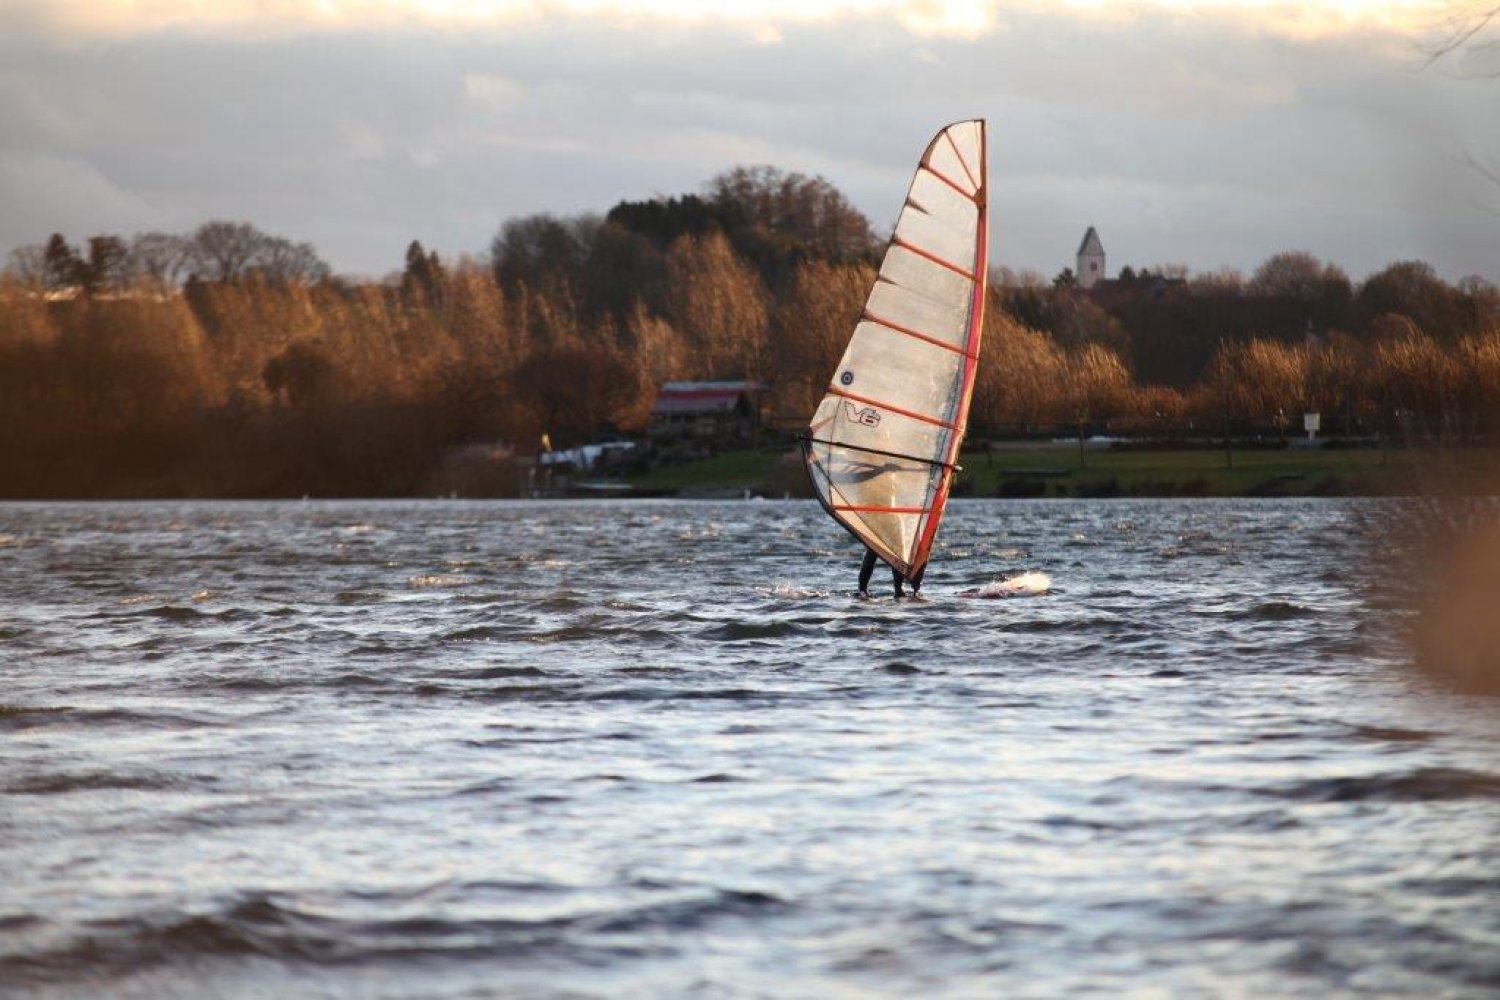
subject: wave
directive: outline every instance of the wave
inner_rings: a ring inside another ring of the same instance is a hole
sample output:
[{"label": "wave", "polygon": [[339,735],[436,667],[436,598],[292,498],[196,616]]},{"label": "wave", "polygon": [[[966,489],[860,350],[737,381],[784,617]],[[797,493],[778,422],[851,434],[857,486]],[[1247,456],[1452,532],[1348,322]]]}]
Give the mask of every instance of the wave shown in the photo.
[{"label": "wave", "polygon": [[880,665],[877,669],[887,673],[898,675],[909,675],[918,674],[922,672],[919,667],[903,662],[893,662]]},{"label": "wave", "polygon": [[183,688],[239,692],[258,692],[287,690],[290,686],[283,680],[257,676],[210,674],[195,677],[181,684]]},{"label": "wave", "polygon": [[640,735],[628,732],[607,732],[605,733],[586,733],[555,735],[511,735],[482,740],[468,739],[460,741],[463,746],[480,749],[492,749],[509,748],[541,744],[558,744],[601,741],[619,741],[630,742],[642,739]]},{"label": "wave", "polygon": [[120,772],[79,772],[37,775],[10,783],[3,790],[9,795],[50,795],[102,790],[149,791],[175,791],[217,784],[219,779],[210,775],[191,775],[151,772],[136,773]]},{"label": "wave", "polygon": [[468,697],[481,702],[506,702],[519,701],[523,702],[562,701],[576,700],[580,685],[573,683],[496,685],[478,690],[445,688],[444,692]]},{"label": "wave", "polygon": [[1270,601],[1256,605],[1254,608],[1229,616],[1238,620],[1275,622],[1318,617],[1318,612],[1312,608],[1286,601]]},{"label": "wave", "polygon": [[510,792],[516,787],[516,783],[513,779],[506,777],[496,777],[469,784],[455,790],[444,790],[443,797],[459,797],[482,796],[497,792]]},{"label": "wave", "polygon": [[757,916],[791,910],[791,905],[775,894],[751,890],[713,890],[709,894],[664,902],[644,904],[618,912],[609,912],[581,919],[578,923],[581,928],[596,934],[636,934],[649,930],[688,931],[698,929],[716,919],[727,916]]},{"label": "wave", "polygon": [[0,706],[0,731],[21,730],[49,727],[121,727],[170,730],[199,728],[220,725],[216,718],[161,711],[135,711],[123,709],[86,709],[68,706],[28,708]]},{"label": "wave", "polygon": [[354,590],[352,591],[340,591],[334,595],[334,603],[341,605],[365,605],[382,603],[387,600],[386,594],[376,591],[364,591]]},{"label": "wave", "polygon": [[623,701],[700,701],[713,700],[736,701],[761,701],[784,698],[786,692],[755,688],[724,688],[680,689],[650,686],[575,692],[567,700],[598,702]]},{"label": "wave", "polygon": [[1293,800],[1313,802],[1413,802],[1446,801],[1474,798],[1500,798],[1500,775],[1453,768],[1430,767],[1403,773],[1312,779],[1282,786],[1265,793]]},{"label": "wave", "polygon": [[683,641],[681,636],[669,631],[643,626],[621,625],[605,625],[597,623],[583,623],[563,626],[545,631],[519,636],[526,641],[538,645],[599,641],[605,641],[617,644],[644,645],[654,648],[678,645]]},{"label": "wave", "polygon": [[1016,576],[988,583],[972,591],[967,591],[960,595],[985,599],[1042,596],[1052,591],[1052,583],[1050,577],[1043,572],[1031,571]]},{"label": "wave", "polygon": [[698,638],[726,641],[737,641],[759,639],[773,639],[796,635],[806,630],[801,623],[783,621],[759,622],[730,622],[702,630],[698,634]]},{"label": "wave", "polygon": [[683,667],[646,664],[632,664],[618,667],[614,669],[614,673],[628,676],[670,678],[682,676],[690,672]]},{"label": "wave", "polygon": [[444,676],[450,679],[461,680],[488,680],[515,677],[538,677],[551,676],[548,672],[534,666],[508,666],[499,665],[460,671],[447,671]]},{"label": "wave", "polygon": [[[366,918],[338,912],[341,900],[299,900],[284,893],[252,893],[211,912],[150,914],[86,922],[81,933],[61,946],[25,954],[0,955],[0,978],[13,985],[34,986],[100,981],[168,966],[193,967],[205,957],[260,958],[303,965],[341,966],[390,959],[413,961],[442,958],[553,957],[592,964],[630,957],[660,956],[676,952],[675,934],[701,930],[720,919],[770,916],[788,911],[792,906],[776,895],[756,890],[712,889],[705,891],[662,890],[673,898],[544,917],[493,917],[461,919],[424,915]],[[440,894],[461,898],[466,891],[494,891],[493,883],[447,886]],[[355,897],[346,910],[364,910],[384,900]]]},{"label": "wave", "polygon": [[789,583],[781,582],[772,587],[757,587],[753,590],[758,596],[766,598],[789,599],[793,600],[826,598],[830,596],[831,592],[825,589],[818,589],[799,587]]},{"label": "wave", "polygon": [[588,606],[586,601],[569,594],[559,593],[527,603],[533,610],[550,611],[565,611],[578,610]]},{"label": "wave", "polygon": [[1395,727],[1351,724],[1347,727],[1349,735],[1360,739],[1378,742],[1411,743],[1430,743],[1440,735],[1432,731],[1407,729]]},{"label": "wave", "polygon": [[18,931],[42,926],[45,922],[40,916],[30,913],[0,913],[0,931]]},{"label": "wave", "polygon": [[126,613],[126,617],[156,619],[173,622],[187,622],[218,619],[231,615],[230,611],[213,612],[185,606],[168,604],[151,607],[144,607]]},{"label": "wave", "polygon": [[21,729],[30,728],[33,722],[44,724],[49,717],[76,710],[69,706],[24,706],[0,704],[0,729]]},{"label": "wave", "polygon": [[437,637],[440,642],[477,642],[511,638],[514,634],[514,629],[506,627],[491,625],[460,628],[447,632]]},{"label": "wave", "polygon": [[450,694],[474,702],[765,702],[786,699],[786,691],[763,688],[674,688],[661,685],[645,685],[623,688],[600,688],[574,681],[555,684],[517,684],[488,688],[438,688],[431,685],[416,689],[418,694]]}]

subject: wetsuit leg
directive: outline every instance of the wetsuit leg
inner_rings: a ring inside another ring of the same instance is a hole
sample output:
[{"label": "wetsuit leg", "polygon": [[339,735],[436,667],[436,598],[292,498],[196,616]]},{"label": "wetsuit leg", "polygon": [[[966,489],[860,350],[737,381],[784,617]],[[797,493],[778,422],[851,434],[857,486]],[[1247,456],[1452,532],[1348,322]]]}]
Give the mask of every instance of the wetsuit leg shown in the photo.
[{"label": "wetsuit leg", "polygon": [[922,580],[925,573],[926,565],[925,563],[909,581],[912,589],[912,595],[915,596],[918,594],[922,584]]},{"label": "wetsuit leg", "polygon": [[899,599],[905,596],[903,588],[904,577],[892,566],[892,578],[893,582],[894,596]]},{"label": "wetsuit leg", "polygon": [[867,595],[869,582],[872,575],[877,557],[873,550],[867,548],[859,573],[858,590],[861,595]]}]

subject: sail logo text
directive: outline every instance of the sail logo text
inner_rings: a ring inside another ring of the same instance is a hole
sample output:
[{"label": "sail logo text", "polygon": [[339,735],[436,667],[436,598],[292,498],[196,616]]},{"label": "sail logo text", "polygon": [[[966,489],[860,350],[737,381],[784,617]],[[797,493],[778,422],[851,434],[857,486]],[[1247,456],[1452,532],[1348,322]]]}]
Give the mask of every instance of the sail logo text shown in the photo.
[{"label": "sail logo text", "polygon": [[854,403],[846,401],[844,405],[849,419],[854,422],[869,427],[874,427],[879,425],[881,418],[879,411],[872,407],[857,407]]}]

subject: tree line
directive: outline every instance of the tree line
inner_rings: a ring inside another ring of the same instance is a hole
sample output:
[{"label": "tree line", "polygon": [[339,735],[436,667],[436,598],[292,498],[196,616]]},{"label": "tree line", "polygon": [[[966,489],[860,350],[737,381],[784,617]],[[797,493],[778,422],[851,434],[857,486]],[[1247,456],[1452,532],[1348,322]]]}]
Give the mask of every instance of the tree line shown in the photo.
[{"label": "tree line", "polygon": [[[401,268],[385,280],[358,282],[333,277],[311,246],[262,233],[247,223],[212,222],[184,235],[98,236],[75,250],[60,236],[14,253],[0,288],[0,496],[158,496],[413,495],[453,488],[444,456],[461,446],[496,441],[527,449],[545,433],[558,445],[645,427],[657,388],[667,380],[752,379],[768,384],[767,417],[788,429],[804,423],[834,368],[874,278],[883,243],[865,218],[827,181],[765,167],[740,167],[715,177],[699,193],[621,203],[602,216],[528,216],[501,225],[485,259],[445,260],[413,240]],[[1359,283],[1306,253],[1275,255],[1248,277],[1224,271],[1192,276],[1182,268],[1135,268],[1087,293],[1067,280],[997,271],[992,282],[970,434],[1084,432],[1271,435],[1298,430],[1302,411],[1317,410],[1352,435],[1479,441],[1494,433],[1500,405],[1500,290],[1477,278],[1449,285],[1422,262],[1398,262]]]},{"label": "tree line", "polygon": [[175,234],[156,231],[137,234],[128,240],[112,233],[90,237],[82,248],[73,248],[62,234],[55,233],[44,243],[19,247],[11,253],[7,270],[10,277],[24,288],[43,291],[61,297],[76,293],[95,296],[145,290],[163,294],[177,290],[186,281],[238,282],[253,277],[275,284],[304,284],[327,280],[333,274],[312,245],[264,233],[248,223],[216,221],[203,224],[189,234]]},{"label": "tree line", "polygon": [[[1356,283],[1337,267],[1304,252],[1281,252],[1267,259],[1248,277],[1229,269],[1189,276],[1185,268],[1122,268],[1119,277],[1080,294],[1066,271],[1049,282],[1036,275],[1001,274],[993,295],[1006,321],[1046,339],[1021,336],[1031,354],[1053,356],[1045,382],[1066,386],[1068,365],[1098,369],[1107,357],[1112,389],[1055,394],[1036,412],[1035,423],[1066,423],[1069,408],[1082,420],[1132,429],[1153,427],[1222,431],[1225,421],[1240,432],[1280,434],[1310,411],[1344,434],[1473,442],[1500,429],[1500,371],[1495,366],[1500,339],[1500,288],[1476,276],[1449,285],[1425,262],[1400,260]],[[1006,424],[1021,415],[996,400]]]}]

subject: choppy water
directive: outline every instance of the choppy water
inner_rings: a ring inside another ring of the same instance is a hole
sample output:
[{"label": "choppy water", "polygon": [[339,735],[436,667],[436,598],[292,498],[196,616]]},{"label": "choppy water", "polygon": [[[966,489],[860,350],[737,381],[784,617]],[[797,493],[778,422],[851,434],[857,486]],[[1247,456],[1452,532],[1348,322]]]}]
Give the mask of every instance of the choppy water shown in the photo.
[{"label": "choppy water", "polygon": [[[1329,996],[1475,996],[1500,993],[1500,733],[1495,704],[1432,691],[1404,669],[1392,611],[1361,577],[1372,550],[1333,501],[971,502],[954,503],[922,603],[852,600],[858,553],[813,503],[257,503],[0,505],[0,994],[132,996]],[[1047,597],[985,602],[956,595],[1026,569],[1051,575]]]}]

